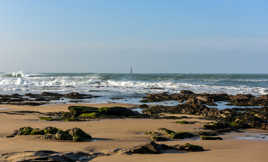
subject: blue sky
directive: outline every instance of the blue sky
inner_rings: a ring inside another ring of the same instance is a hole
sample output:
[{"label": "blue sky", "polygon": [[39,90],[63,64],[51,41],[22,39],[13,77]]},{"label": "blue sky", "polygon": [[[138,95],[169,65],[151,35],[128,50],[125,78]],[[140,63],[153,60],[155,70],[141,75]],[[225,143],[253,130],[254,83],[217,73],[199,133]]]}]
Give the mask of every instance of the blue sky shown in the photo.
[{"label": "blue sky", "polygon": [[8,72],[22,70],[26,72],[128,72],[131,64],[136,72],[153,73],[161,72],[184,73],[268,73],[268,20],[268,1],[262,0],[223,0],[219,1],[211,0],[169,0],[165,1],[159,0],[115,0],[111,1],[105,0],[1,0],[0,4],[0,71]]}]

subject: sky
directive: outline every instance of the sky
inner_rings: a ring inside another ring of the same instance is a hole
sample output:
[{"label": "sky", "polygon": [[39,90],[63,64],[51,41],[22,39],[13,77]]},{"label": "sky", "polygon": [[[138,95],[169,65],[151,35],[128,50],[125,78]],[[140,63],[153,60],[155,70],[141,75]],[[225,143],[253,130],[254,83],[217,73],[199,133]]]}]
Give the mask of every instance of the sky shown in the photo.
[{"label": "sky", "polygon": [[130,66],[133,66],[134,72],[141,73],[268,73],[268,0],[165,0],[62,0],[0,0],[0,71],[5,72],[23,71],[28,72],[79,72],[120,73],[129,72]]}]

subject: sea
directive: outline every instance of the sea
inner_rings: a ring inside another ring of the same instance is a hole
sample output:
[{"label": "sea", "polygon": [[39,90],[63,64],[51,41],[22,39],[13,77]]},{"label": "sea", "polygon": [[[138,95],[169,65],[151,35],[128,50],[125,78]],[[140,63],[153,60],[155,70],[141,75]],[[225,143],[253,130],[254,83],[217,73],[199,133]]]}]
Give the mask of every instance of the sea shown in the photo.
[{"label": "sea", "polygon": [[[104,103],[111,102],[133,103],[134,104],[139,103],[140,99],[149,93],[159,93],[163,92],[174,93],[178,93],[182,90],[190,90],[196,93],[216,93],[239,94],[252,94],[257,96],[261,95],[268,94],[268,74],[191,74],[193,73],[185,74],[176,73],[174,74],[169,73],[161,74],[154,73],[152,74],[142,74],[134,73],[130,74],[114,73],[24,73],[20,71],[19,72],[5,73],[0,73],[0,94],[11,94],[16,93],[20,94],[31,93],[53,92],[62,93],[76,92],[95,95],[100,97],[86,100],[84,102]],[[65,100],[62,102],[69,102]]]}]

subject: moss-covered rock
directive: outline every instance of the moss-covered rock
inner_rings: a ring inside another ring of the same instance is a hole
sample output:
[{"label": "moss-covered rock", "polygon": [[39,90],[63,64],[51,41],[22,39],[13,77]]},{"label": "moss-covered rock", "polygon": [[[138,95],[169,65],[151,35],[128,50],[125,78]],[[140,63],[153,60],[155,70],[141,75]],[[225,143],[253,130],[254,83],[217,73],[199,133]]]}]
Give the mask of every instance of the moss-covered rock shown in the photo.
[{"label": "moss-covered rock", "polygon": [[75,128],[64,131],[54,127],[47,127],[44,129],[35,128],[27,127],[23,127],[16,131],[15,132],[13,136],[13,134],[10,136],[8,137],[13,137],[17,135],[41,135],[41,137],[42,139],[57,140],[72,141],[77,142],[84,141],[88,141],[92,139],[92,137],[79,128]]},{"label": "moss-covered rock", "polygon": [[91,112],[93,113],[84,113],[79,116],[79,117],[83,118],[87,118],[94,119],[98,117],[100,115],[96,112]]},{"label": "moss-covered rock", "polygon": [[176,132],[168,129],[166,128],[159,128],[158,131],[164,134],[169,135],[177,133]]},{"label": "moss-covered rock", "polygon": [[101,107],[103,108],[99,108],[99,113],[102,115],[110,116],[114,116],[125,117],[134,116],[138,115],[138,113],[131,110],[127,108],[121,107]]},{"label": "moss-covered rock", "polygon": [[231,123],[225,122],[218,122],[214,123],[211,123],[204,125],[205,130],[206,129],[213,130],[224,129],[233,127],[229,124]]},{"label": "moss-covered rock", "polygon": [[74,138],[66,131],[58,130],[58,131],[55,135],[55,139],[58,140],[71,140]]},{"label": "moss-covered rock", "polygon": [[56,134],[58,131],[58,129],[54,127],[47,127],[43,130],[45,134]]},{"label": "moss-covered rock", "polygon": [[41,136],[41,139],[48,140],[55,140],[55,134],[43,134],[45,135]]},{"label": "moss-covered rock", "polygon": [[89,113],[98,112],[99,110],[99,109],[95,107],[79,106],[69,106],[68,109],[73,117],[77,117],[82,114],[85,113]]},{"label": "moss-covered rock", "polygon": [[34,128],[28,127],[23,127],[19,129],[17,135],[31,135],[31,133],[33,129]]},{"label": "moss-covered rock", "polygon": [[172,139],[182,139],[195,137],[196,135],[192,133],[188,132],[176,132],[172,130],[170,130],[166,128],[159,128],[158,131],[163,134]]},{"label": "moss-covered rock", "polygon": [[77,142],[82,141],[88,141],[92,139],[92,137],[88,134],[84,132],[84,131],[79,128],[74,128],[66,131],[72,136],[73,141]]},{"label": "moss-covered rock", "polygon": [[32,130],[30,135],[44,135],[45,133],[43,132],[45,131],[38,128],[35,128]]}]

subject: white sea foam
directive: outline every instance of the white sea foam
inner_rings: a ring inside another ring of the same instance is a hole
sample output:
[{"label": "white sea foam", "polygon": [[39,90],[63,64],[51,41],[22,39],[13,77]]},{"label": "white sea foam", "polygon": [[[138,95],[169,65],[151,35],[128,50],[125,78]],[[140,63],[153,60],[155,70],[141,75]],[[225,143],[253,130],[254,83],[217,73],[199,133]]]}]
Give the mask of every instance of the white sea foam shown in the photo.
[{"label": "white sea foam", "polygon": [[[262,87],[258,85],[259,81],[266,81],[266,79],[261,79],[256,81],[256,86],[235,83],[234,85],[230,85],[230,82],[226,85],[219,85],[215,84],[221,79],[214,80],[206,79],[201,78],[199,82],[189,81],[186,79],[177,79],[179,80],[165,79],[161,80],[161,76],[157,77],[157,80],[142,80],[129,78],[125,78],[116,76],[118,78],[109,77],[111,78],[106,79],[101,76],[97,74],[83,75],[56,75],[34,74],[25,74],[22,72],[18,72],[11,75],[4,75],[0,76],[0,93],[30,93],[28,92],[38,93],[44,91],[68,92],[72,91],[76,91],[86,93],[93,90],[98,90],[100,95],[106,94],[109,95],[113,94],[118,95],[124,95],[126,96],[131,94],[150,93],[163,92],[165,91],[175,93],[185,89],[195,91],[193,92],[200,93],[204,92],[211,93],[226,93],[231,94],[246,93],[250,93],[256,95],[268,94],[268,85]],[[241,79],[237,79],[235,81],[240,82]],[[233,78],[229,80],[234,82]],[[225,81],[225,78],[221,80]]]}]

